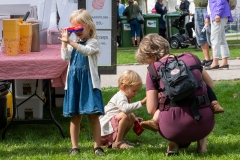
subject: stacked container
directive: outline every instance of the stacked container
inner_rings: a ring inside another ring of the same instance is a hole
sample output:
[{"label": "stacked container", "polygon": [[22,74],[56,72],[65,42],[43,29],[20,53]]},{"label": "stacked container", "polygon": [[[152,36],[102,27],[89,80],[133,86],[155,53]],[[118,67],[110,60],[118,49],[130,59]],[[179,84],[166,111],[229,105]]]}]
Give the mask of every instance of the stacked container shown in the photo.
[{"label": "stacked container", "polygon": [[[21,119],[42,119],[43,117],[43,101],[36,96],[31,97],[31,98],[26,101],[25,102],[26,99],[35,93],[35,89],[36,90],[36,94],[41,97],[42,93],[42,80],[38,80],[38,81],[38,85],[36,89],[36,82],[37,80],[33,79],[19,79],[15,80],[15,85],[16,101],[16,105],[18,105],[18,107],[16,109],[16,113],[17,113],[15,117]],[[24,101],[25,101],[22,105],[21,103]]]},{"label": "stacked container", "polygon": [[19,26],[20,32],[20,36],[19,49],[19,53],[30,53],[31,49],[32,35],[32,24],[30,23],[22,22],[24,23],[20,22]]},{"label": "stacked container", "polygon": [[17,19],[4,19],[3,22],[3,36],[5,48],[5,51],[8,56],[14,56],[18,55],[19,51],[20,34],[19,27],[19,20]]}]

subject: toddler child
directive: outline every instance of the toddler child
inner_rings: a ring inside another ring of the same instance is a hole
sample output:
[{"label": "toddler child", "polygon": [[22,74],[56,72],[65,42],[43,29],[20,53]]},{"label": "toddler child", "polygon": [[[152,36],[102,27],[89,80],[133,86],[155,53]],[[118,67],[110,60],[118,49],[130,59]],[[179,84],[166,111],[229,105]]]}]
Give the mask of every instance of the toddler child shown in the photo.
[{"label": "toddler child", "polygon": [[134,148],[134,144],[124,139],[127,134],[131,128],[133,126],[134,122],[138,120],[132,112],[142,107],[142,105],[146,103],[146,97],[140,101],[135,102],[131,104],[131,99],[136,96],[137,92],[142,86],[142,81],[140,76],[135,72],[131,70],[127,70],[119,77],[118,81],[118,85],[119,91],[113,96],[105,107],[105,115],[99,116],[101,127],[101,137],[102,145],[114,148],[115,149],[125,149]]}]

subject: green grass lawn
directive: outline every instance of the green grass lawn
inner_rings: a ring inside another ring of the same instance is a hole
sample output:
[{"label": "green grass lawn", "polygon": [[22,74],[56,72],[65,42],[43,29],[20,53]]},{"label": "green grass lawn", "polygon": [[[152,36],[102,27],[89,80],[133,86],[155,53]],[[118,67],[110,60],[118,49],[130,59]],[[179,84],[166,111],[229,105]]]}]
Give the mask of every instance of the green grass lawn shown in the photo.
[{"label": "green grass lawn", "polygon": [[[135,53],[137,49],[136,47],[119,47],[117,50],[117,64],[130,64],[137,63],[137,61],[135,59]],[[189,48],[177,49],[172,49],[171,48],[170,53],[175,54],[180,54],[186,52],[190,52],[196,55],[202,60],[204,59],[204,57],[202,51],[203,50],[197,49],[193,46],[189,46]],[[230,52],[230,58],[235,58],[240,57],[240,40],[230,40],[228,41]],[[210,48],[210,50],[210,56],[212,53]]]},{"label": "green grass lawn", "polygon": [[[221,105],[226,111],[222,114],[215,115],[216,121],[215,127],[209,136],[207,144],[208,148],[208,153],[201,155],[195,154],[196,146],[196,142],[193,142],[188,149],[180,149],[180,155],[175,157],[165,157],[164,154],[167,148],[167,141],[156,133],[146,130],[139,136],[136,136],[134,132],[130,131],[127,136],[126,139],[136,144],[136,148],[129,150],[116,150],[104,148],[106,155],[103,157],[96,157],[93,153],[93,140],[91,128],[88,120],[86,116],[84,116],[81,126],[81,131],[79,143],[80,145],[81,153],[74,157],[70,157],[68,152],[71,147],[71,143],[69,133],[69,118],[62,117],[62,107],[57,108],[53,108],[53,112],[54,116],[62,127],[64,131],[66,138],[63,139],[59,130],[54,124],[30,124],[12,125],[6,133],[6,137],[2,142],[0,139],[0,160],[73,160],[78,159],[89,160],[93,159],[116,160],[156,160],[160,159],[193,160],[197,159],[212,160],[235,160],[240,159],[240,148],[239,144],[240,134],[240,127],[239,123],[240,116],[239,112],[240,98],[240,81],[217,81],[215,84],[215,92]],[[120,47],[117,54],[118,64],[136,63],[134,56],[135,48],[131,47],[127,48],[122,48]],[[105,105],[109,100],[119,89],[112,87],[102,89],[102,91]],[[177,54],[185,52],[191,52],[203,59],[201,50],[199,50],[192,48],[185,49],[171,50],[172,54]],[[152,118],[147,112],[145,105],[134,113],[141,117],[146,120]],[[239,46],[232,45],[230,46],[231,54],[231,58],[235,58],[239,57]],[[141,99],[145,96],[145,86],[143,86],[136,97],[133,100],[133,102]],[[47,109],[44,107],[44,117],[48,117]],[[239,44],[235,41],[228,44]],[[0,134],[2,134],[3,129],[0,129]]]},{"label": "green grass lawn", "polygon": [[[63,128],[66,138],[63,139],[58,128],[53,124],[31,124],[12,125],[6,133],[6,138],[2,141],[0,141],[0,160],[51,160],[86,159],[105,159],[113,160],[117,159],[140,160],[172,159],[185,160],[205,159],[222,160],[234,160],[240,158],[240,146],[238,146],[240,137],[239,124],[240,114],[238,113],[240,101],[239,97],[240,93],[240,81],[224,81],[220,82],[215,82],[216,86],[214,90],[218,97],[219,102],[226,111],[222,114],[215,115],[216,121],[215,127],[208,138],[208,153],[201,155],[195,154],[196,142],[192,143],[188,149],[180,149],[180,155],[176,157],[165,157],[164,155],[167,145],[167,141],[154,132],[146,130],[139,136],[136,136],[134,132],[130,131],[126,138],[137,145],[134,149],[126,150],[116,150],[105,148],[106,155],[103,157],[96,157],[93,153],[93,141],[92,132],[88,120],[86,116],[83,117],[82,125],[82,130],[79,141],[81,152],[77,157],[69,157],[68,152],[71,147],[71,144],[69,136],[69,118],[64,118],[62,115],[62,109],[61,107],[53,109],[54,116]],[[117,92],[118,88],[106,88],[102,90],[105,105],[109,100],[113,94]],[[148,114],[145,105],[144,107],[136,111],[135,114],[146,120],[152,117]],[[145,87],[143,87],[133,101],[139,100],[145,96]],[[44,115],[46,116],[45,112],[46,108],[44,110]]]}]

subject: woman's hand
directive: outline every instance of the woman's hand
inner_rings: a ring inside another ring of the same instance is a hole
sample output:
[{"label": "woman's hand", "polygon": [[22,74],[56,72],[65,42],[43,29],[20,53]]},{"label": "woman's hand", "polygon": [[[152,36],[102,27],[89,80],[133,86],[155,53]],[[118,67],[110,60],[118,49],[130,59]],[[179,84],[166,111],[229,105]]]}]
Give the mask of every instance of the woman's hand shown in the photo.
[{"label": "woman's hand", "polygon": [[220,17],[221,16],[217,15],[215,17],[215,22],[218,23],[220,22]]},{"label": "woman's hand", "polygon": [[205,18],[205,26],[209,26],[210,22],[209,18]]},{"label": "woman's hand", "polygon": [[144,104],[146,104],[147,98],[146,97],[142,100],[141,101],[142,106]]},{"label": "woman's hand", "polygon": [[63,37],[59,37],[57,38],[63,42],[68,43],[69,43],[69,36],[72,34],[68,34],[67,29],[62,29],[61,27],[60,32],[62,36]]}]

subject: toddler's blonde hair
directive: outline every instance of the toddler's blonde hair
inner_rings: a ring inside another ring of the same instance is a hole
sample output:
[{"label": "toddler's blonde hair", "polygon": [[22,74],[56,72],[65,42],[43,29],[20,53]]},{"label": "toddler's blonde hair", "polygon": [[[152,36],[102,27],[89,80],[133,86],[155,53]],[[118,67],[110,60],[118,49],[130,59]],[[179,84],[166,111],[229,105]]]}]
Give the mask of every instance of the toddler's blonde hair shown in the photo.
[{"label": "toddler's blonde hair", "polygon": [[140,76],[135,71],[131,70],[128,70],[124,71],[121,75],[118,80],[118,87],[120,90],[123,85],[130,86],[142,86],[142,80]]},{"label": "toddler's blonde hair", "polygon": [[76,10],[71,13],[70,18],[70,22],[73,23],[79,23],[83,25],[84,25],[90,29],[90,37],[92,38],[96,38],[97,40],[96,28],[94,23],[90,14],[87,10],[83,9],[78,9],[80,10]]}]

